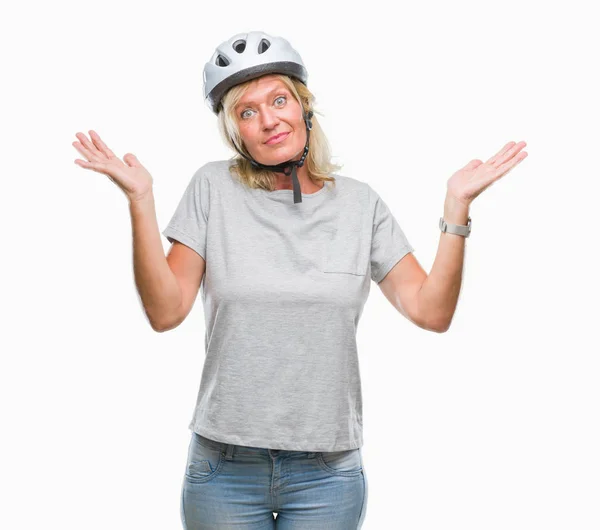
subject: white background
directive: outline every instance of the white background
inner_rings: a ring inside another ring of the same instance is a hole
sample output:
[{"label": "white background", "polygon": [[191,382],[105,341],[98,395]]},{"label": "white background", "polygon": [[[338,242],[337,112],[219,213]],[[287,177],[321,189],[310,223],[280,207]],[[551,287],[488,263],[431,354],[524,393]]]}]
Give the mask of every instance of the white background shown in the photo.
[{"label": "white background", "polygon": [[597,21],[588,2],[369,2],[361,7],[314,2],[32,2],[2,7],[0,39],[2,46],[1,121],[3,254],[2,258],[1,481],[4,490],[0,527],[9,529],[181,529],[179,503],[192,414],[204,359],[204,319],[200,297],[185,322],[169,333],[154,333],[145,316],[134,285],[130,218],[126,197],[106,176],[74,165],[76,132],[95,130],[118,156],[133,152],[153,175],[158,223],[164,229],[194,171],[207,161],[232,157],[218,134],[216,119],[202,101],[202,68],[218,44],[239,32],[257,30],[286,37],[304,58],[322,124],[343,174],[369,183],[387,203],[415,248],[415,256],[429,273],[441,238],[438,226],[449,176],[475,157],[485,161],[509,141],[527,141],[527,158],[471,204],[472,234],[467,241],[463,285],[453,323],[447,334],[427,333],[401,317],[374,284],[357,333],[364,402],[364,460],[370,488],[364,530],[599,529],[600,484],[598,301],[598,189],[599,101]]}]

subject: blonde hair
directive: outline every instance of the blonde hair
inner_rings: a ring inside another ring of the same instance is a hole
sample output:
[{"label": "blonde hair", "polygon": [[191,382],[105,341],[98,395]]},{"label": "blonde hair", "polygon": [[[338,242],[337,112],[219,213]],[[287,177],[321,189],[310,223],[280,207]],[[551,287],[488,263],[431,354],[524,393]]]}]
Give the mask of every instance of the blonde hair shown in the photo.
[{"label": "blonde hair", "polygon": [[[305,85],[295,78],[280,74],[275,74],[287,87],[301,105],[305,114],[313,110],[312,125],[309,140],[309,150],[304,163],[312,182],[331,181],[335,186],[335,178],[330,175],[343,167],[332,162],[329,144],[325,135],[314,114],[321,114],[313,108],[315,97]],[[249,158],[253,158],[244,146],[237,124],[235,113],[235,107],[254,79],[235,86],[228,90],[221,102],[218,115],[218,124],[221,135],[228,146],[235,150],[236,147]],[[251,188],[259,188],[274,192],[276,181],[275,172],[253,167],[250,161],[238,153],[229,160],[235,162],[229,166],[231,171],[237,174],[240,180]]]}]

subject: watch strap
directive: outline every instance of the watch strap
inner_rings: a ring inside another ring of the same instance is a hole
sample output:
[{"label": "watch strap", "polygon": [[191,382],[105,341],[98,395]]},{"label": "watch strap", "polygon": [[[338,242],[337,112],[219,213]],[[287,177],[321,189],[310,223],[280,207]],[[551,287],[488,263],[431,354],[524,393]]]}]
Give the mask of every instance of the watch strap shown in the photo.
[{"label": "watch strap", "polygon": [[442,232],[452,233],[466,237],[469,237],[471,230],[471,216],[468,217],[467,225],[460,225],[448,223],[441,216],[439,222],[439,227]]}]

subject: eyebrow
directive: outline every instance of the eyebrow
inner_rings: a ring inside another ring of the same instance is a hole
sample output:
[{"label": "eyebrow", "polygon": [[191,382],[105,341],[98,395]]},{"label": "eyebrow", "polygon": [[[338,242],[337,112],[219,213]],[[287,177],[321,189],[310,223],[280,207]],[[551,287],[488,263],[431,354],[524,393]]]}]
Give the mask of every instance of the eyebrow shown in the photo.
[{"label": "eyebrow", "polygon": [[[284,91],[289,93],[287,87],[283,86],[278,86],[267,93],[266,95],[269,96],[278,91]],[[256,101],[241,101],[235,106],[236,110],[240,108],[241,106],[250,105],[256,103]]]}]

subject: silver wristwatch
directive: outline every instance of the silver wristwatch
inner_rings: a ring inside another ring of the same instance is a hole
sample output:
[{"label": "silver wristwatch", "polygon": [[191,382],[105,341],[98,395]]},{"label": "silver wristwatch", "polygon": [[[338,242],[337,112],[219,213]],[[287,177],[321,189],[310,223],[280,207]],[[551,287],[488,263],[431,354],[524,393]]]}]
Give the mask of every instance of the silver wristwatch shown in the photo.
[{"label": "silver wristwatch", "polygon": [[465,237],[469,237],[471,230],[471,219],[469,215],[467,225],[463,225],[449,224],[441,216],[439,222],[439,227],[442,232],[446,232],[455,234],[460,235]]}]

